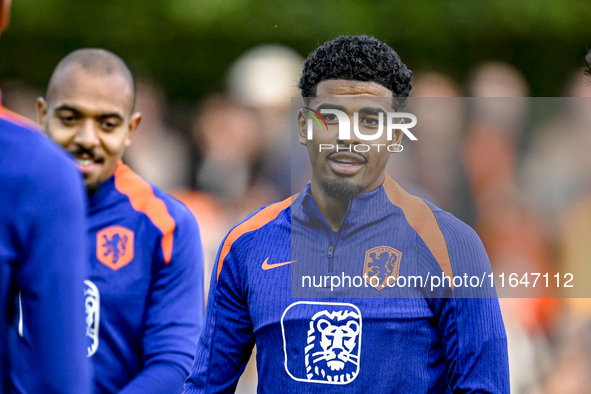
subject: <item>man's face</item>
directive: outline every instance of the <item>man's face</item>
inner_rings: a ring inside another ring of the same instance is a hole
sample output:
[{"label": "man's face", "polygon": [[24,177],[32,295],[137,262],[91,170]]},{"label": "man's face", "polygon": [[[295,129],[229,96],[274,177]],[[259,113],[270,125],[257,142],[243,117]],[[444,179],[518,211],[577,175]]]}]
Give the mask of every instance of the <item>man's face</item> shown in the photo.
[{"label": "man's face", "polygon": [[[341,200],[354,198],[357,194],[371,191],[380,186],[384,178],[385,169],[390,153],[385,147],[391,144],[400,142],[402,131],[397,129],[394,135],[394,141],[387,141],[386,123],[386,112],[396,112],[392,107],[392,92],[378,83],[341,80],[327,80],[318,84],[316,96],[309,102],[309,107],[319,112],[323,109],[339,109],[349,116],[351,128],[351,138],[347,140],[339,140],[339,124],[336,116],[331,114],[322,114],[329,128],[314,124],[313,140],[307,140],[306,117],[305,111],[301,111],[298,118],[300,143],[307,146],[312,168],[312,185],[320,186],[321,190],[330,197]],[[377,140],[368,141],[357,138],[353,130],[354,112],[359,113],[359,133],[369,135],[376,134],[379,124],[379,112],[383,112],[383,132]],[[371,148],[365,153],[366,148],[360,146],[359,152],[355,152],[354,146],[364,143]],[[383,144],[379,149],[371,144]],[[329,145],[334,145],[332,149],[324,148]],[[320,151],[321,143],[323,147]]]},{"label": "man's face", "polygon": [[57,76],[48,93],[48,103],[41,97],[37,102],[38,120],[50,138],[70,152],[76,158],[76,163],[84,178],[86,186],[90,193],[96,191],[101,184],[112,176],[116,167],[141,119],[140,113],[131,114],[133,105],[133,89],[123,76],[117,73],[106,75],[96,75],[87,72],[79,66],[73,65],[68,67]]}]

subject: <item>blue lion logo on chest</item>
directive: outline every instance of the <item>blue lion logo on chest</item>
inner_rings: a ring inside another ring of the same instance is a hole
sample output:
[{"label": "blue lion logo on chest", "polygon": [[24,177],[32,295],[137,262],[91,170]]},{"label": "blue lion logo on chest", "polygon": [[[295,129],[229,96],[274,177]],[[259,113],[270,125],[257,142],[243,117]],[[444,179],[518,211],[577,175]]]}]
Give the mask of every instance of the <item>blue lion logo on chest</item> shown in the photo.
[{"label": "blue lion logo on chest", "polygon": [[134,255],[134,232],[126,227],[120,226],[110,226],[99,231],[96,236],[96,256],[100,263],[116,271],[130,263]]},{"label": "blue lion logo on chest", "polygon": [[102,235],[105,241],[103,245],[106,249],[104,256],[106,257],[112,254],[112,261],[115,265],[118,262],[121,255],[125,255],[128,238],[126,235],[121,236],[119,233],[115,233],[110,240],[107,235]]}]

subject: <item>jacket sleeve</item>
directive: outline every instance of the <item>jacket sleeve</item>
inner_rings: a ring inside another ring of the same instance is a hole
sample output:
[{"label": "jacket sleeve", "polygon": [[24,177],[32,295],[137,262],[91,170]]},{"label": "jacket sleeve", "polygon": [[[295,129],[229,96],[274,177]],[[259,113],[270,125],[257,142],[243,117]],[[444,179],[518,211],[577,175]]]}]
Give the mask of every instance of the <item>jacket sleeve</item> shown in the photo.
[{"label": "jacket sleeve", "polygon": [[172,258],[169,263],[164,263],[162,251],[157,253],[152,282],[144,317],[143,337],[142,341],[144,362],[143,369],[120,393],[125,394],[173,393],[182,391],[182,385],[189,372],[203,320],[203,253],[198,225],[192,214],[182,206],[181,214],[175,216],[177,223],[174,233]]},{"label": "jacket sleeve", "polygon": [[218,253],[218,260],[213,269],[206,313],[205,326],[200,338],[192,370],[185,384],[185,393],[189,394],[202,393],[234,393],[239,377],[243,372],[251,354],[255,341],[252,322],[247,303],[247,288],[244,270],[249,244],[252,238],[251,234],[244,234],[234,242],[225,258],[221,262],[219,257],[226,239]]},{"label": "jacket sleeve", "polygon": [[[450,298],[442,299],[439,327],[445,352],[448,380],[453,393],[483,393],[506,394],[510,393],[507,340],[499,303],[494,289],[476,291],[464,285],[461,289],[457,286]],[[454,276],[475,276],[487,278],[492,271],[484,246],[476,233],[467,225],[454,218],[454,221],[440,219],[440,225],[446,237]]]},{"label": "jacket sleeve", "polygon": [[74,393],[90,392],[90,365],[86,355],[83,284],[87,270],[86,211],[86,198],[81,176],[70,160],[60,153],[49,156],[45,153],[32,151],[31,158],[34,163],[33,170],[14,192],[19,202],[15,227],[21,256],[16,269],[16,285],[20,293],[17,306],[19,321],[16,329],[9,334],[15,337],[10,342],[14,344],[12,366],[13,383],[19,392]]}]

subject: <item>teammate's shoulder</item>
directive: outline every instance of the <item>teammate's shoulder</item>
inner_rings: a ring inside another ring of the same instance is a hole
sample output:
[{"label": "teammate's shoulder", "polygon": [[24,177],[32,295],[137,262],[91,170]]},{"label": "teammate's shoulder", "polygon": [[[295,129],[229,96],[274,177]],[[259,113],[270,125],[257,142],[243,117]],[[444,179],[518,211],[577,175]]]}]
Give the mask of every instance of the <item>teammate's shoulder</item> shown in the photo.
[{"label": "teammate's shoulder", "polygon": [[436,218],[442,232],[448,243],[452,240],[457,241],[476,241],[480,242],[480,238],[474,229],[469,225],[451,213],[440,208],[428,201],[424,200],[432,210]]},{"label": "teammate's shoulder", "polygon": [[161,189],[157,185],[150,184],[154,193],[155,197],[163,201],[165,204],[170,214],[178,221],[190,219],[195,220],[195,217],[189,208],[185,204]]},{"label": "teammate's shoulder", "polygon": [[71,159],[65,151],[40,131],[32,121],[12,113],[0,106],[0,143],[3,149],[3,157],[7,162],[3,164],[4,170],[11,173],[15,177],[21,176],[29,179],[29,181],[41,184],[50,184],[54,183],[65,184],[71,183],[78,187],[80,182],[80,175]]},{"label": "teammate's shoulder", "polygon": [[257,231],[267,225],[280,221],[289,220],[289,210],[293,197],[290,197],[284,200],[262,207],[248,215],[247,217],[235,225],[230,231],[228,235],[235,234],[240,234],[240,235]]},{"label": "teammate's shoulder", "polygon": [[8,111],[0,106],[0,131],[1,129],[0,139],[7,150],[16,154],[22,152],[36,155],[65,156],[61,149],[46,137],[34,124],[23,121],[17,122],[12,118],[18,116],[15,114],[7,115]]},{"label": "teammate's shoulder", "polygon": [[222,243],[218,257],[217,274],[218,280],[225,260],[232,249],[239,256],[248,251],[253,240],[258,232],[270,225],[281,223],[287,225],[290,218],[289,209],[294,197],[290,197],[282,201],[262,207],[252,213],[233,227],[225,237]]},{"label": "teammate's shoulder", "polygon": [[185,205],[156,186],[149,183],[122,162],[119,162],[114,173],[114,181],[116,190],[127,197],[131,206],[134,210],[147,216],[153,224],[160,228],[161,232],[173,231],[180,224],[195,222],[195,217]]},{"label": "teammate's shoulder", "polygon": [[0,104],[0,121],[3,128],[22,129],[35,132],[40,132],[39,126],[36,123],[29,119],[11,111],[5,108]]},{"label": "teammate's shoulder", "polygon": [[192,213],[181,203],[155,186],[150,184],[124,164],[119,161],[114,174],[114,182],[116,190],[127,198],[132,212],[141,219],[150,223],[151,233],[156,235],[162,251],[164,263],[167,264],[172,260],[174,247],[182,237],[178,238],[179,234],[193,234],[198,238],[198,228],[196,220]]},{"label": "teammate's shoulder", "polygon": [[410,193],[405,190],[401,187],[390,177],[386,177],[384,184],[385,191],[391,203],[401,209],[412,227],[420,233],[428,230],[432,231],[438,228],[447,240],[448,237],[467,237],[469,238],[478,237],[475,231],[468,225],[450,213],[440,208],[428,200]]},{"label": "teammate's shoulder", "polygon": [[408,223],[423,242],[423,252],[429,251],[438,263],[446,275],[451,275],[458,266],[466,262],[472,257],[483,258],[486,254],[483,245],[475,231],[468,225],[450,213],[441,209],[427,200],[409,193],[402,189],[398,184],[388,177],[384,183],[384,187],[391,203],[401,209]]},{"label": "teammate's shoulder", "polygon": [[238,240],[245,241],[247,237],[249,240],[260,230],[279,221],[289,220],[288,210],[292,200],[292,196],[282,201],[265,206],[264,206],[253,212],[244,219],[233,226],[224,239],[222,246],[229,250]]}]

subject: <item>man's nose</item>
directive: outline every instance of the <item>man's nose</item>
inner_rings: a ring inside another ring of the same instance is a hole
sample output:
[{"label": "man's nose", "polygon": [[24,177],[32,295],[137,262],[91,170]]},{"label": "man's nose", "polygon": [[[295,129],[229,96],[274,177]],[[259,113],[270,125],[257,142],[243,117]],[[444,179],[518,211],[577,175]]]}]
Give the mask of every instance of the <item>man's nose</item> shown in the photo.
[{"label": "man's nose", "polygon": [[[349,116],[349,131],[348,136],[344,135],[340,135],[343,134],[339,132],[337,139],[337,144],[347,146],[358,145],[364,142],[355,134],[354,129],[354,122],[355,120],[353,116]],[[340,127],[339,130],[340,132]]]},{"label": "man's nose", "polygon": [[97,145],[99,141],[98,137],[98,133],[95,126],[93,120],[89,119],[82,124],[75,137],[74,142],[84,148],[88,149],[92,148]]}]

